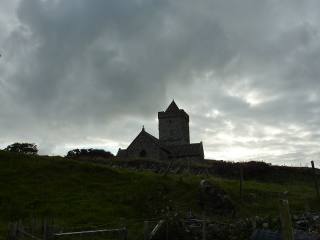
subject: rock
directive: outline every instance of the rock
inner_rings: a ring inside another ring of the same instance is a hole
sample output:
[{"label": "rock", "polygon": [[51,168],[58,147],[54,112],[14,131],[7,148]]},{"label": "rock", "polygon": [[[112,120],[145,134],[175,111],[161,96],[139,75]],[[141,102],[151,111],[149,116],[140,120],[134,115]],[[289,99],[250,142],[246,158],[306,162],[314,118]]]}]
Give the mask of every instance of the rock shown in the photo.
[{"label": "rock", "polygon": [[295,222],[295,228],[299,229],[300,230],[306,230],[308,229],[308,225],[309,225],[307,220],[299,220]]},{"label": "rock", "polygon": [[248,196],[250,200],[251,201],[255,201],[257,199],[257,195],[254,193],[249,193]]},{"label": "rock", "polygon": [[312,220],[315,221],[319,220],[319,216],[315,215],[316,216],[313,216]]},{"label": "rock", "polygon": [[[281,236],[281,232],[277,231],[266,230],[256,229],[252,234],[250,238],[252,240],[278,240],[282,239]],[[319,235],[311,233],[300,231],[295,231],[294,234],[294,239],[297,240],[318,240],[320,239]]]},{"label": "rock", "polygon": [[230,198],[225,191],[221,188],[213,184],[206,180],[202,180],[201,179],[200,184],[199,204],[202,209],[203,210],[208,212],[208,214],[234,214],[235,210],[234,206]]}]

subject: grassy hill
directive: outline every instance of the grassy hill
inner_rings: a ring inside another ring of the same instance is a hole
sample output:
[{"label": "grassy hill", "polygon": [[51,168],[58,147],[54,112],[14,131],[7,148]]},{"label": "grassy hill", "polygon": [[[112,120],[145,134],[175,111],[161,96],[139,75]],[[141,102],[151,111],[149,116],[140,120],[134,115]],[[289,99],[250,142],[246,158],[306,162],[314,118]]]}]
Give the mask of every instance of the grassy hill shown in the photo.
[{"label": "grassy hill", "polygon": [[[168,206],[183,215],[190,209],[196,214],[201,214],[198,202],[199,188],[199,181],[207,177],[184,174],[164,176],[147,171],[139,172],[123,169],[112,168],[103,164],[78,161],[57,157],[50,157],[32,156],[13,154],[0,151],[0,236],[5,236],[8,222],[20,219],[28,219],[34,217],[53,217],[56,224],[65,228],[82,228],[99,225],[110,226],[126,225],[129,229],[129,239],[141,239],[143,232],[143,219],[160,218],[165,214]],[[279,194],[285,191],[289,192],[288,196],[292,212],[304,211],[306,207],[316,210],[320,209],[320,205],[316,199],[313,183],[308,180],[297,180],[289,174],[287,181],[275,182],[268,182],[249,180],[244,182],[244,201],[239,202],[239,182],[235,179],[230,179],[214,176],[209,177],[209,180],[221,186],[230,196],[236,207],[236,218],[247,217],[258,215],[277,215]],[[208,216],[212,218],[218,217]],[[224,221],[228,221],[227,217]]]}]

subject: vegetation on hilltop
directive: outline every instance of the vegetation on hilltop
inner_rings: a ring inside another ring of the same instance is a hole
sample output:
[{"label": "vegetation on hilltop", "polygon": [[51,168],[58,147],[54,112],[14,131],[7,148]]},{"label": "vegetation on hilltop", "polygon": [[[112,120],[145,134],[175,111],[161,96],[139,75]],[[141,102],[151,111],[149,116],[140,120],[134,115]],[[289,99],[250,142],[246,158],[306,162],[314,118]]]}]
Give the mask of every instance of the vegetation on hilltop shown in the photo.
[{"label": "vegetation on hilltop", "polygon": [[[129,229],[130,239],[141,238],[143,231],[143,219],[160,218],[167,214],[167,210],[178,212],[183,216],[190,208],[195,215],[200,216],[201,212],[198,201],[200,180],[207,177],[203,175],[197,176],[184,173],[164,176],[148,171],[136,172],[122,168],[112,168],[104,164],[67,159],[60,157],[46,157],[11,153],[0,151],[0,236],[4,236],[8,222],[20,219],[26,219],[34,217],[54,217],[55,223],[65,228],[76,227],[87,227],[101,225],[113,226],[126,225]],[[282,181],[266,182],[251,180],[246,180],[244,184],[244,198],[242,203],[239,198],[239,184],[236,178],[224,178],[212,175],[208,179],[220,186],[228,193],[236,207],[236,217],[248,217],[258,215],[278,215],[278,200],[281,193],[287,190],[291,208],[293,212],[303,211],[307,207],[318,211],[319,205],[315,198],[314,184],[307,178],[298,180],[291,174],[282,177]],[[223,221],[232,220],[224,217]],[[221,221],[222,217],[217,217]]]}]

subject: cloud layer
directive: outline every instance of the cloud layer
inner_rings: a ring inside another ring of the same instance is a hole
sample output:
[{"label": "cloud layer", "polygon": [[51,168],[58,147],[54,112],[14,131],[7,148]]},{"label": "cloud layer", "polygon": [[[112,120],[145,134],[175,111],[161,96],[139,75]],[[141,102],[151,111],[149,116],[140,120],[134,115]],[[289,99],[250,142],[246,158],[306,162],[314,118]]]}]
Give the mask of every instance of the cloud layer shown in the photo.
[{"label": "cloud layer", "polygon": [[237,160],[258,159],[280,164],[304,164],[319,157],[320,69],[317,65],[320,61],[319,2],[315,0],[306,2],[296,1],[252,0],[238,1],[204,0],[196,2],[192,1],[135,0],[131,1],[77,0],[61,1],[35,0],[5,1],[0,11],[0,49],[3,56],[0,60],[0,144],[4,146],[14,141],[30,141],[38,143],[43,154],[64,154],[69,149],[75,147],[100,147],[114,151],[119,147],[124,147],[133,139],[144,123],[149,132],[157,136],[157,112],[166,108],[172,98],[191,115],[191,140],[204,142],[206,158]]}]

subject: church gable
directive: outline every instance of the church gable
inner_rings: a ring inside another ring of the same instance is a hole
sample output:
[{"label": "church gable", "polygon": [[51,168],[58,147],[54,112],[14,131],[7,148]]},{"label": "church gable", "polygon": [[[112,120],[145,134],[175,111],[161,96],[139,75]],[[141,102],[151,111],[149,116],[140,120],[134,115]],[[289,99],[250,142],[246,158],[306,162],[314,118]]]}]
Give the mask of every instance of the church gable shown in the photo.
[{"label": "church gable", "polygon": [[138,158],[144,158],[146,157],[154,159],[159,159],[160,157],[160,147],[159,140],[150,134],[146,132],[143,127],[143,129],[128,147],[126,151],[126,154],[131,157]]},{"label": "church gable", "polygon": [[144,128],[143,128],[141,132],[138,135],[132,142],[128,147],[128,149],[133,148],[142,143],[142,142],[146,142],[154,144],[159,144],[159,140],[157,138],[146,132]]}]

